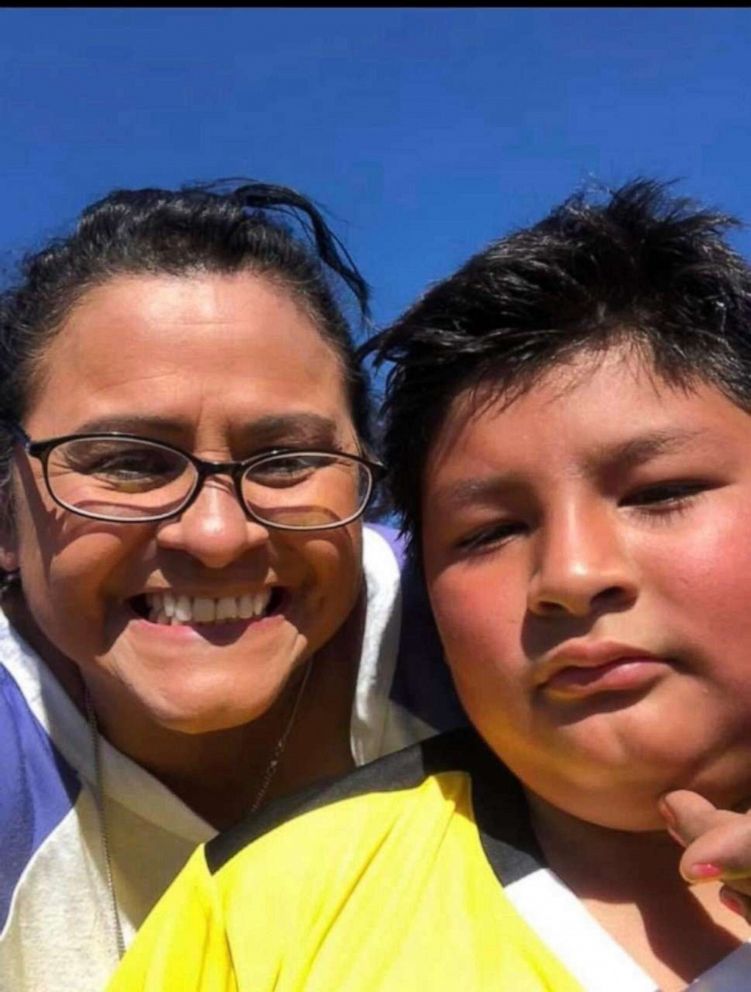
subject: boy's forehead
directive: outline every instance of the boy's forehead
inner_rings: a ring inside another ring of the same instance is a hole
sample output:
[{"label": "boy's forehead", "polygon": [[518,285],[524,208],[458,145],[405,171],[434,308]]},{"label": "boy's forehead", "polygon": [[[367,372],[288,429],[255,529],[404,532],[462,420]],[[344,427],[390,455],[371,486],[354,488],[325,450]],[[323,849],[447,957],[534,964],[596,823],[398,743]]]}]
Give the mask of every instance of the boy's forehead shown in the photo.
[{"label": "boy's forehead", "polygon": [[690,382],[672,383],[659,373],[651,359],[638,348],[623,346],[596,353],[581,352],[517,386],[504,380],[487,379],[476,387],[462,389],[452,400],[428,452],[425,481],[428,485],[435,468],[460,454],[488,455],[490,449],[521,457],[527,463],[544,463],[564,450],[608,458],[616,449],[632,461],[705,438],[713,444],[726,430],[746,432],[751,443],[751,417],[723,394],[718,387],[697,377]]},{"label": "boy's forehead", "polygon": [[486,419],[498,420],[500,425],[506,420],[517,420],[517,408],[520,403],[526,408],[531,401],[541,408],[574,405],[578,402],[577,388],[604,369],[612,374],[608,377],[647,384],[656,393],[669,387],[657,373],[652,362],[633,348],[617,347],[597,352],[582,350],[517,379],[501,371],[497,376],[490,374],[470,386],[460,386],[448,405],[445,415],[436,430],[432,447],[444,449],[453,445],[466,430]]},{"label": "boy's forehead", "polygon": [[622,381],[649,392],[658,398],[679,387],[659,372],[650,353],[632,341],[626,341],[603,349],[584,348],[557,359],[539,369],[516,379],[510,375],[488,376],[475,386],[458,390],[452,402],[447,421],[451,418],[472,418],[490,410],[496,416],[512,408],[517,401],[531,394],[550,405],[577,401],[576,390],[597,376],[609,382]]}]

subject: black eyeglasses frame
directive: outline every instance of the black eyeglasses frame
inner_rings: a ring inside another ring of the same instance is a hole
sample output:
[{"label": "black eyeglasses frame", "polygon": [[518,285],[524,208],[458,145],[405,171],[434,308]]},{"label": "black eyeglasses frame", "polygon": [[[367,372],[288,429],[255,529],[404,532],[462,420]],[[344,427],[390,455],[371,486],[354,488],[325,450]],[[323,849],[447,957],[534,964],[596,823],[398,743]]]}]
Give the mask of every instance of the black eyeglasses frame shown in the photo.
[{"label": "black eyeglasses frame", "polygon": [[[196,501],[207,478],[220,474],[229,475],[233,483],[237,499],[247,518],[275,530],[306,532],[331,530],[351,524],[364,513],[376,485],[385,475],[385,467],[379,462],[357,455],[333,449],[283,448],[271,449],[258,453],[247,459],[218,462],[203,459],[173,444],[126,432],[96,432],[81,434],[69,434],[33,441],[20,424],[12,422],[5,424],[29,456],[41,462],[46,489],[52,500],[60,507],[85,518],[120,524],[144,524],[164,521],[179,516]],[[76,440],[95,440],[118,439],[142,442],[168,450],[185,458],[196,470],[195,482],[185,501],[177,508],[162,514],[133,518],[96,514],[66,504],[56,496],[49,481],[48,464],[50,454],[59,445]],[[276,523],[261,517],[249,507],[242,494],[242,478],[249,469],[270,459],[286,455],[327,455],[345,458],[364,466],[369,472],[368,492],[359,511],[343,520],[314,526],[297,526]]]}]

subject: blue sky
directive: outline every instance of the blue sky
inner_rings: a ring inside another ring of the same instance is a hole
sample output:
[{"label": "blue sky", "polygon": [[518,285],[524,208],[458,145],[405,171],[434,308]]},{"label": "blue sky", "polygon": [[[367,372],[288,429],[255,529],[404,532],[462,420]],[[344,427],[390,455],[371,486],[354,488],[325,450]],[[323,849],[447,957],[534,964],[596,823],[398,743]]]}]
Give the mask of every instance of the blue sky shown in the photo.
[{"label": "blue sky", "polygon": [[[751,10],[726,8],[495,8],[223,8],[5,9],[0,10],[0,119],[3,214],[0,249],[6,265],[26,249],[67,228],[83,205],[116,187],[162,185],[240,175],[293,185],[321,203],[374,289],[374,316],[379,323],[392,318],[424,288],[494,236],[537,219],[559,200],[592,178],[612,185],[638,174],[681,179],[678,189],[751,220],[748,173],[751,165]],[[751,255],[751,236],[743,232],[734,239],[743,252]]]}]

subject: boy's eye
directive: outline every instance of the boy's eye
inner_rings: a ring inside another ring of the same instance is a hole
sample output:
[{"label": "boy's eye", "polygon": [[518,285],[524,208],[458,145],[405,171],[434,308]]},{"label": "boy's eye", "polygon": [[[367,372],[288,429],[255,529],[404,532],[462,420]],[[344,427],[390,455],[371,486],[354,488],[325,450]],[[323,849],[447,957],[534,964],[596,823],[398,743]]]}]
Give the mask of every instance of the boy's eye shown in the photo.
[{"label": "boy's eye", "polygon": [[524,532],[525,528],[523,524],[516,522],[505,522],[489,525],[477,530],[462,538],[457,543],[457,548],[461,551],[467,551],[482,550],[500,545],[517,535]]},{"label": "boy's eye", "polygon": [[685,482],[669,482],[650,485],[637,490],[623,499],[621,505],[657,509],[663,508],[667,509],[681,506],[689,500],[705,491],[709,487],[707,483],[696,481],[687,481]]}]

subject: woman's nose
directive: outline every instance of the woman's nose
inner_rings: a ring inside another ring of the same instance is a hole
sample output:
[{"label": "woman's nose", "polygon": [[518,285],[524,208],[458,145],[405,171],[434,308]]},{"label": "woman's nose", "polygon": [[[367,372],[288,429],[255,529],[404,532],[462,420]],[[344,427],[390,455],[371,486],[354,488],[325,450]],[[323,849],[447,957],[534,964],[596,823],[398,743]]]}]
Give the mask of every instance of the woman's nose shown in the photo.
[{"label": "woman's nose", "polygon": [[602,606],[618,607],[635,600],[638,590],[635,567],[625,547],[615,514],[608,508],[600,508],[595,513],[569,508],[541,527],[534,572],[529,584],[528,609],[539,616],[569,615],[581,617]]},{"label": "woman's nose", "polygon": [[181,551],[192,556],[207,567],[222,568],[239,558],[249,550],[262,546],[269,538],[268,528],[248,517],[243,506],[239,502],[235,489],[230,479],[217,476],[206,480],[197,498],[181,515],[162,524],[158,532],[158,542],[164,548]]}]

